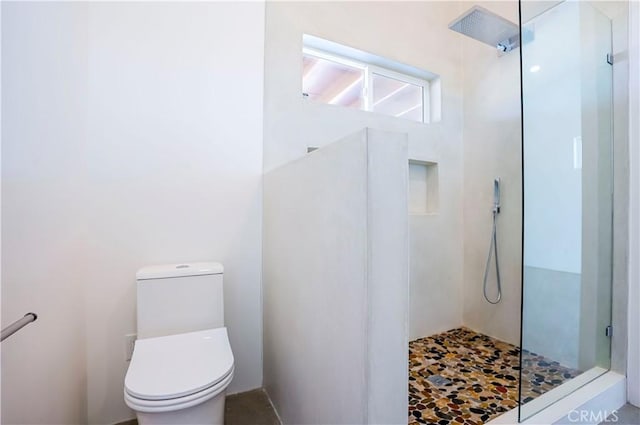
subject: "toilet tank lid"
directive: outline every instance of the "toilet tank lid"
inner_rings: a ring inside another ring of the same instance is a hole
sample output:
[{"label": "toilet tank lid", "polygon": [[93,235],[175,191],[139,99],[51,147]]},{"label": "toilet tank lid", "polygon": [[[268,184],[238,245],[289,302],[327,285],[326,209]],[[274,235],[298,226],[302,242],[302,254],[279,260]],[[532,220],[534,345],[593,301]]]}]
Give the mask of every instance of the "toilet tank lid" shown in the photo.
[{"label": "toilet tank lid", "polygon": [[149,266],[139,269],[136,275],[137,280],[161,279],[164,278],[181,277],[205,275],[210,275],[223,274],[223,268],[222,264],[214,262],[195,262],[193,263],[185,263]]}]

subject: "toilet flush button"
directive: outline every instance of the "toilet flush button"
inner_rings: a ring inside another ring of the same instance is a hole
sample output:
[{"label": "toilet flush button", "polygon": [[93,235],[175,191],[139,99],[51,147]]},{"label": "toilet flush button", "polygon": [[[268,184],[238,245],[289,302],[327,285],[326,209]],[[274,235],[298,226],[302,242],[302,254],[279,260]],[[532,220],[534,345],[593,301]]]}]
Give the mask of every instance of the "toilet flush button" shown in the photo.
[{"label": "toilet flush button", "polygon": [[178,265],[177,264],[176,269],[183,269],[191,267],[187,264],[180,264],[182,265]]}]

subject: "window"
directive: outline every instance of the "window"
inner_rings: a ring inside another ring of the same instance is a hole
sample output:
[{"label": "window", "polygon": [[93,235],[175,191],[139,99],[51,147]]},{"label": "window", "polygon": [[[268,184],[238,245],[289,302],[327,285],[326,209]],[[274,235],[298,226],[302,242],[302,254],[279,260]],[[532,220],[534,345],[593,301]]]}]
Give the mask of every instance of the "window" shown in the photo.
[{"label": "window", "polygon": [[372,111],[379,112],[388,115],[424,122],[425,102],[424,103],[425,91],[425,86],[428,86],[428,82],[410,82],[401,76],[394,78],[388,76],[381,73],[372,73]]},{"label": "window", "polygon": [[342,58],[335,57],[319,52],[306,49],[303,55],[303,94],[313,100],[328,104],[332,104],[361,109],[365,108],[364,96],[365,80],[365,67],[348,61]]},{"label": "window", "polygon": [[432,84],[437,76],[428,72],[394,62],[374,55],[314,37],[305,35],[302,59],[303,64],[302,81],[303,96],[313,101],[369,111],[420,122],[438,121],[439,117],[433,115],[432,105],[436,99],[431,99]]}]

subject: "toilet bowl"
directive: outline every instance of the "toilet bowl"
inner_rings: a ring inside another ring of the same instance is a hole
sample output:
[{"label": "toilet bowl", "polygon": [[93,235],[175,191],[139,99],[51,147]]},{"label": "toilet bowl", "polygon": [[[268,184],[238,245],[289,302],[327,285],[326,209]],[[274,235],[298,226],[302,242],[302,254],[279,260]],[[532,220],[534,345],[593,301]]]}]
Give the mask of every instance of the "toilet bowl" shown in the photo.
[{"label": "toilet bowl", "polygon": [[233,378],[234,362],[226,328],[218,328],[159,337],[140,339],[136,343],[130,365],[125,378],[124,395],[126,404],[135,411],[140,425],[171,424],[223,424],[226,389]]}]

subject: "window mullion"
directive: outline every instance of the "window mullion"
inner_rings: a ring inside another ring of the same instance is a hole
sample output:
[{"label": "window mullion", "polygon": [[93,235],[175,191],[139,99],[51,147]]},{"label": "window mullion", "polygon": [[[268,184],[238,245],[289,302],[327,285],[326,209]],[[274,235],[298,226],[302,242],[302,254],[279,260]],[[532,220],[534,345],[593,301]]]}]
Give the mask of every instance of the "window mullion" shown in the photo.
[{"label": "window mullion", "polygon": [[372,82],[371,73],[371,66],[366,66],[364,70],[364,92],[363,96],[364,102],[364,111],[372,111],[373,88],[371,82]]}]

